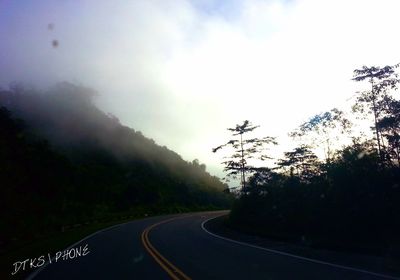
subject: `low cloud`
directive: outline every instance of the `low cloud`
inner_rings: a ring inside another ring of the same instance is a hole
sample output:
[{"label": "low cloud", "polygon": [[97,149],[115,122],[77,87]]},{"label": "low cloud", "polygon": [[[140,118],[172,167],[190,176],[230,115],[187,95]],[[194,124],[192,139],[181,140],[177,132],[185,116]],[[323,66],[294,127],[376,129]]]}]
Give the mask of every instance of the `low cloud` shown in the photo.
[{"label": "low cloud", "polygon": [[311,115],[341,104],[355,91],[357,85],[350,81],[353,69],[365,64],[391,64],[399,62],[400,41],[395,37],[400,20],[396,13],[399,9],[398,1],[318,1],[314,0],[294,1],[201,1],[138,1],[65,1],[17,2],[5,1],[0,4],[0,35],[3,40],[0,49],[0,85],[6,87],[11,81],[19,81],[39,87],[47,87],[59,81],[67,81],[95,88],[101,95],[97,101],[99,107],[114,114],[124,123],[178,152],[187,160],[198,158],[212,168],[213,173],[221,174],[220,159],[211,153],[211,148],[225,141],[228,135],[226,129],[247,118],[261,125],[262,133],[273,136],[283,135]]}]

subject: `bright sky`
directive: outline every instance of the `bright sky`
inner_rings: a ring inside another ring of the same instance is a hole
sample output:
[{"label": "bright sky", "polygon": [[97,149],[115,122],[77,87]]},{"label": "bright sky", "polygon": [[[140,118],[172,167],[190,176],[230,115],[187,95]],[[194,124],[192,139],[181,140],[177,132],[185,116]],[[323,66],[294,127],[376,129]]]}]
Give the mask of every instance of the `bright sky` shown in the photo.
[{"label": "bright sky", "polygon": [[[266,136],[278,136],[282,146],[276,150],[288,150],[286,134],[313,115],[343,104],[360,86],[351,80],[353,70],[364,65],[390,65],[400,62],[400,16],[400,1],[396,0],[297,0],[190,1],[186,0],[88,1],[12,1],[0,0],[0,85],[5,87],[12,81],[20,81],[44,88],[58,81],[70,81],[97,89],[101,95],[97,102],[100,108],[117,116],[122,123],[141,131],[147,136],[177,152],[186,160],[197,158],[208,166],[209,172],[222,176],[221,155],[212,153],[210,149],[229,140],[228,128],[247,119],[261,126],[259,133]],[[59,41],[59,46],[53,49],[51,42],[55,39]],[[48,28],[49,23],[55,24],[53,29]]]}]

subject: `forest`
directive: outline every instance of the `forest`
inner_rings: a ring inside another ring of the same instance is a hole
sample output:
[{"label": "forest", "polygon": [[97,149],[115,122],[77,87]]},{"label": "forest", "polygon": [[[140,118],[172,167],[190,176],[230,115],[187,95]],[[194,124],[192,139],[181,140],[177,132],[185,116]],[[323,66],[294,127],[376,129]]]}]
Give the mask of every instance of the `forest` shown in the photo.
[{"label": "forest", "polygon": [[279,143],[275,137],[268,136],[257,138],[248,136],[259,127],[247,121],[229,130],[234,138],[215,148],[213,153],[230,146],[235,152],[223,162],[228,177],[240,181],[240,186],[234,189],[208,173],[205,165],[195,159],[189,163],[176,153],[146,137],[140,132],[121,124],[118,118],[97,108],[94,103],[97,93],[92,89],[65,82],[56,85],[46,91],[40,91],[15,84],[0,91],[0,252],[3,256],[21,242],[33,242],[54,233],[61,233],[75,227],[98,221],[109,221],[131,216],[140,217],[160,214],[232,208],[227,223],[229,227],[252,234],[314,247],[374,254],[400,261],[400,220],[396,217],[400,210],[400,102],[397,89],[400,80],[396,72],[399,65],[380,67],[363,67],[354,71],[353,80],[363,86],[355,95],[348,111],[336,108],[314,115],[289,133],[294,149],[284,152],[280,159],[267,154]]},{"label": "forest", "polygon": [[164,146],[157,145],[154,140],[145,137],[141,132],[122,125],[116,117],[101,111],[94,105],[93,100],[97,93],[91,89],[64,82],[58,84],[43,92],[15,84],[8,89],[0,91],[0,222],[0,253],[4,254],[11,250],[18,244],[43,238],[52,233],[61,233],[70,228],[98,221],[115,220],[122,216],[142,217],[151,215],[228,208],[232,199],[224,190],[227,186],[206,171],[206,166],[196,159],[191,162],[184,161],[178,154]]},{"label": "forest", "polygon": [[240,177],[241,186],[236,193],[238,198],[235,202],[228,221],[229,226],[246,232],[315,247],[374,254],[400,260],[400,220],[397,216],[400,212],[400,106],[397,88],[399,81],[396,71],[399,65],[380,67],[363,67],[354,71],[353,81],[363,86],[361,91],[355,93],[353,102],[347,102],[351,109],[346,111],[335,108],[315,115],[289,134],[296,147],[284,153],[282,158],[275,159],[272,166],[251,166],[251,159],[259,156],[260,146],[276,144],[273,138],[254,139],[246,136],[257,127],[247,121],[231,129],[235,138],[224,145],[217,147],[214,151],[229,145],[236,149],[231,158],[224,162],[225,169],[231,177]]}]

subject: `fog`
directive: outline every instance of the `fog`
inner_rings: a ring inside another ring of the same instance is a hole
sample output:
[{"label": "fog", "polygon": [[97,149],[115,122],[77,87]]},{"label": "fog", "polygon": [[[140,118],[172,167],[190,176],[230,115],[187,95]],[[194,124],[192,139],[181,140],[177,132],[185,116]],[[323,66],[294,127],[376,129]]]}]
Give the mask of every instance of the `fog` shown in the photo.
[{"label": "fog", "polygon": [[197,158],[214,174],[222,176],[221,155],[211,153],[211,148],[223,143],[229,136],[226,129],[246,119],[260,125],[260,134],[280,137],[281,150],[287,150],[286,134],[312,115],[342,105],[360,86],[351,81],[352,70],[363,65],[385,65],[399,62],[400,41],[397,35],[400,24],[398,1],[319,1],[315,0],[293,1],[282,0],[260,1],[199,1],[119,1],[0,1],[0,85],[5,88],[14,81],[42,89],[61,81],[66,81],[96,89],[99,94],[96,101],[99,108],[118,117],[122,124],[129,126],[180,154],[186,160]]}]

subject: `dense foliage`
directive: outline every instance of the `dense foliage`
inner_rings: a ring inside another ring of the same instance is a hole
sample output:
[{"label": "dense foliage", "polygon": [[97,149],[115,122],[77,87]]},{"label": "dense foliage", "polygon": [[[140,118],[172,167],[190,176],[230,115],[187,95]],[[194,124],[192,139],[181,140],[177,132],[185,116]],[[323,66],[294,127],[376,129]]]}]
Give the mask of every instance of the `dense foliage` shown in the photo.
[{"label": "dense foliage", "polygon": [[[300,138],[300,145],[292,151],[284,153],[284,158],[277,160],[275,168],[261,170],[248,179],[248,183],[235,203],[230,216],[230,224],[236,228],[263,235],[300,242],[308,245],[349,249],[382,254],[400,259],[400,220],[397,216],[400,212],[399,119],[399,102],[396,96],[397,85],[400,81],[394,70],[399,65],[382,67],[364,67],[354,71],[356,81],[368,80],[371,90],[361,91],[357,97],[350,116],[345,116],[344,112],[336,109],[314,116],[289,135]],[[371,125],[371,133],[369,137],[352,129],[354,125],[351,120],[363,119]],[[351,141],[339,148],[333,149],[334,144],[340,143],[344,138]],[[325,159],[318,158],[314,153],[319,149],[325,151]]]},{"label": "dense foliage", "polygon": [[329,163],[319,166],[321,173],[312,177],[305,176],[294,173],[290,175],[272,172],[257,174],[251,178],[246,195],[242,195],[234,206],[231,215],[231,222],[236,226],[251,232],[293,241],[304,242],[309,245],[351,249],[377,253],[391,253],[395,250],[400,250],[400,221],[395,214],[400,212],[400,171],[399,167],[381,168],[378,164],[378,153],[365,143],[352,145],[337,153],[337,157]]},{"label": "dense foliage", "polygon": [[118,213],[160,213],[229,207],[230,199],[223,191],[226,187],[215,177],[206,172],[206,167],[197,160],[186,162],[179,155],[165,147],[158,146],[154,141],[143,136],[140,132],[121,125],[117,119],[100,111],[92,104],[93,91],[63,82],[44,94],[14,86],[11,90],[0,91],[0,244],[3,249],[13,241],[26,240],[44,234],[61,230],[71,225],[109,218]]}]

